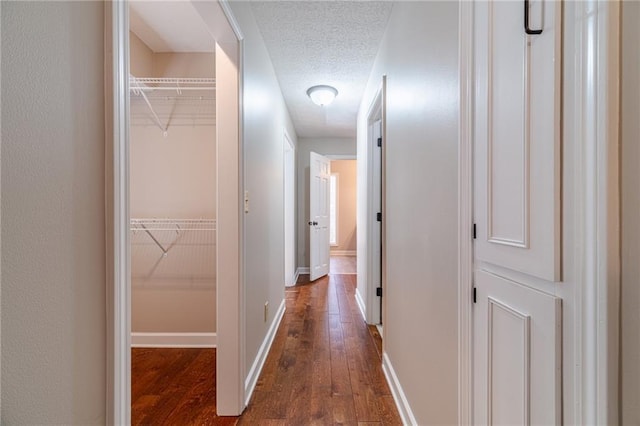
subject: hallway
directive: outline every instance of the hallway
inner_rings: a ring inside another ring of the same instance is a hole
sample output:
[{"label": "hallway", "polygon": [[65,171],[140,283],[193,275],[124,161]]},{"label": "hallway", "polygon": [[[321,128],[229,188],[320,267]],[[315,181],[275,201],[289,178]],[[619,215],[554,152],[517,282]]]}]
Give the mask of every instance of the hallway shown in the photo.
[{"label": "hallway", "polygon": [[132,425],[172,424],[253,425],[261,424],[282,425],[336,424],[351,425],[397,425],[402,424],[381,367],[381,341],[376,329],[365,324],[354,300],[356,276],[334,274],[309,284],[307,275],[303,275],[297,285],[286,290],[286,311],[249,405],[241,418],[216,416],[215,373],[210,367],[215,364],[216,349],[136,348],[132,350],[133,366]]},{"label": "hallway", "polygon": [[321,424],[382,424],[389,425],[402,424],[381,367],[381,355],[373,337],[358,310],[354,296],[356,281],[355,275],[331,275],[310,284],[305,274],[296,286],[286,289],[286,311],[250,403],[239,423],[243,425],[263,424],[270,419],[269,424],[294,425]]}]

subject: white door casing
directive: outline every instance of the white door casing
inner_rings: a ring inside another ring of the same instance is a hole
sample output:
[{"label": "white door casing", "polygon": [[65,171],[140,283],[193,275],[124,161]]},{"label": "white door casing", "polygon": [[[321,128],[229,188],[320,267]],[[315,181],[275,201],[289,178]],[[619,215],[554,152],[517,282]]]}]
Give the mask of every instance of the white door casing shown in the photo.
[{"label": "white door casing", "polygon": [[[552,283],[561,280],[560,237],[561,233],[560,200],[560,121],[561,3],[536,1],[526,2],[485,1],[474,4],[475,97],[474,162],[474,193],[476,233],[474,266],[475,298],[473,317],[474,382],[473,424],[561,424],[561,299],[548,292]],[[541,33],[527,34],[525,12],[528,5],[528,27]]]},{"label": "white door casing", "polygon": [[[216,42],[216,74],[219,83],[218,102],[217,116],[220,120],[217,130],[218,156],[217,168],[218,182],[226,182],[218,187],[217,243],[230,249],[217,255],[218,295],[218,317],[216,371],[217,386],[226,392],[216,392],[218,415],[240,415],[245,407],[244,382],[244,329],[242,325],[243,310],[242,243],[243,226],[240,205],[242,182],[242,133],[240,100],[242,96],[242,77],[243,35],[226,0],[212,2],[195,2],[194,6]],[[105,85],[107,97],[107,139],[109,143],[106,165],[108,179],[106,185],[108,194],[106,211],[108,280],[107,293],[107,369],[106,424],[131,424],[130,316],[129,211],[129,140],[128,133],[129,123],[128,88],[129,76],[129,1],[118,1],[106,4],[105,59],[111,71],[110,78]],[[218,60],[224,53],[224,60]]]},{"label": "white door casing", "polygon": [[329,225],[330,221],[329,214],[330,167],[330,159],[314,152],[310,152],[310,186],[309,190],[310,198],[310,214],[309,223],[310,235],[309,239],[310,243],[310,280],[313,281],[328,274],[329,272],[329,253],[330,249],[329,238]]},{"label": "white door casing", "polygon": [[[372,128],[373,134],[372,142],[373,158],[373,182],[372,201],[375,213],[380,213],[383,217],[382,206],[382,146],[378,144],[378,140],[382,138],[382,119],[374,121]],[[382,218],[374,222],[371,233],[373,253],[373,263],[371,279],[370,281],[375,288],[383,288],[382,277]],[[382,296],[378,296],[376,292],[376,297],[378,300],[376,323],[382,324]],[[382,294],[385,294],[383,289]]]},{"label": "white door casing", "polygon": [[285,286],[291,286],[295,284],[295,187],[295,149],[285,129],[283,145],[284,153],[284,219],[285,241]]},{"label": "white door casing", "polygon": [[[367,114],[367,149],[362,153],[358,152],[358,160],[362,159],[366,170],[366,189],[362,191],[365,195],[365,202],[361,204],[359,199],[358,209],[365,212],[364,218],[359,215],[358,231],[359,237],[363,229],[365,248],[363,252],[358,254],[358,288],[362,283],[365,290],[364,294],[356,294],[367,298],[361,305],[366,321],[370,324],[378,324],[383,316],[384,302],[382,298],[377,295],[377,287],[384,287],[385,278],[384,225],[384,158],[385,144],[382,140],[382,147],[378,147],[378,138],[384,139],[385,132],[386,96],[386,75],[383,75],[380,87],[372,101]],[[377,221],[376,215],[379,211],[383,213],[382,222]]]}]

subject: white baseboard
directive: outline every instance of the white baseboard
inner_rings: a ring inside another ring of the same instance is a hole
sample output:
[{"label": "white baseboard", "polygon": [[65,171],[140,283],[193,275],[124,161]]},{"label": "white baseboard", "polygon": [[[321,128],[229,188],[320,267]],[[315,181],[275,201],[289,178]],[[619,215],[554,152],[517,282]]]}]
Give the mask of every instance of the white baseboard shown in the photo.
[{"label": "white baseboard", "polygon": [[355,257],[357,254],[356,250],[331,250],[330,252],[330,256],[348,256]]},{"label": "white baseboard", "polygon": [[310,274],[310,267],[298,267],[297,272],[298,277],[299,275]]},{"label": "white baseboard", "polygon": [[376,324],[376,328],[378,332],[379,333],[381,338],[384,339],[383,332],[383,326],[380,324]]},{"label": "white baseboard", "polygon": [[217,333],[160,333],[138,332],[131,332],[131,347],[146,348],[215,348],[217,341]]},{"label": "white baseboard", "polygon": [[285,300],[282,300],[277,312],[259,349],[256,357],[249,372],[245,381],[245,405],[248,405],[267,357],[277,331],[285,312]]},{"label": "white baseboard", "polygon": [[401,418],[404,425],[419,425],[415,418],[396,374],[386,353],[383,353],[383,361],[382,365],[384,374],[389,385]]},{"label": "white baseboard", "polygon": [[360,311],[363,317],[365,322],[367,322],[366,311],[365,304],[361,297],[360,292],[356,288],[355,295],[356,301]]},{"label": "white baseboard", "polygon": [[300,273],[299,267],[295,272],[291,283],[285,285],[286,287],[290,287],[295,286],[298,280]]}]

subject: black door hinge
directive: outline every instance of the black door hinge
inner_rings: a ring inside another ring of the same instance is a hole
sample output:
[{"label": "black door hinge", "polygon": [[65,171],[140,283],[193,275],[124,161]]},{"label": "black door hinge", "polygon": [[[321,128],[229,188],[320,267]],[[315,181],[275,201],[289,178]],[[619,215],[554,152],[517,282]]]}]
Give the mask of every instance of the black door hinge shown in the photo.
[{"label": "black door hinge", "polygon": [[382,146],[382,139],[381,137],[377,139],[377,146],[380,147]]},{"label": "black door hinge", "polygon": [[383,221],[382,220],[382,213],[380,212],[379,211],[376,215],[376,220],[379,222]]},{"label": "black door hinge", "polygon": [[382,289],[383,288],[379,287],[377,288],[376,289],[376,296],[381,297],[382,297]]},{"label": "black door hinge", "polygon": [[475,222],[473,225],[473,239],[476,239],[477,237],[477,231],[476,227],[477,229]]},{"label": "black door hinge", "polygon": [[477,296],[476,287],[474,287],[473,290],[473,302],[474,304],[477,303]]}]

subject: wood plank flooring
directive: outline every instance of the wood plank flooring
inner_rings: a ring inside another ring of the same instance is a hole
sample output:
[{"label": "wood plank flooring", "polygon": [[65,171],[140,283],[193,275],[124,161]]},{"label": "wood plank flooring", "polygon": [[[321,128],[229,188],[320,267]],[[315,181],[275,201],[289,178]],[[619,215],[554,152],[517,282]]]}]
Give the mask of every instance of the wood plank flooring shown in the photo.
[{"label": "wood plank flooring", "polygon": [[220,417],[216,416],[215,363],[215,349],[132,348],[132,425],[237,425],[237,417]]},{"label": "wood plank flooring", "polygon": [[134,349],[132,361],[133,424],[204,424],[275,425],[400,425],[401,421],[382,371],[379,335],[365,324],[355,302],[355,275],[333,275],[309,284],[307,276],[303,276],[299,284],[286,290],[286,312],[276,336],[250,403],[241,418],[218,418],[215,413],[215,351],[195,349]]},{"label": "wood plank flooring", "polygon": [[330,258],[330,268],[329,272],[331,275],[340,274],[357,274],[356,256],[345,256],[331,255]]},{"label": "wood plank flooring", "polygon": [[272,424],[287,425],[331,424],[357,425],[362,424],[402,424],[381,367],[381,356],[373,335],[363,320],[355,301],[356,275],[332,275],[311,283],[300,283],[286,291],[286,305],[287,309],[249,406],[239,421],[240,425],[261,424],[267,420]]}]

